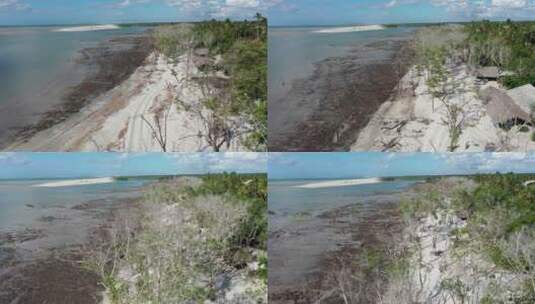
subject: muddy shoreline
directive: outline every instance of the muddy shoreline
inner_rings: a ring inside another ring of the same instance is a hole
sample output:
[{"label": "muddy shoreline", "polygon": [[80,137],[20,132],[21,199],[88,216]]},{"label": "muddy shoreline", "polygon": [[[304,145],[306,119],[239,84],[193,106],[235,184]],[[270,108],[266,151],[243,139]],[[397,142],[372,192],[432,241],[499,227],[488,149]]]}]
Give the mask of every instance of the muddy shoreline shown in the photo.
[{"label": "muddy shoreline", "polygon": [[[354,48],[349,55],[343,57],[329,58],[316,64],[314,73],[311,77],[295,81],[286,97],[274,102],[288,105],[287,109],[290,113],[288,117],[275,117],[280,114],[270,110],[269,151],[349,151],[351,145],[356,139],[360,130],[365,127],[373,115],[389,97],[411,65],[414,55],[410,43],[410,39],[389,39]],[[386,52],[391,53],[387,60],[365,60],[369,56],[373,56],[374,52]],[[291,113],[310,107],[312,112],[304,115]]]},{"label": "muddy shoreline", "polygon": [[[34,304],[49,303],[66,304],[70,303],[93,304],[101,302],[103,289],[100,276],[86,266],[86,262],[91,254],[109,242],[111,228],[115,226],[117,221],[127,216],[133,222],[141,212],[141,206],[140,199],[129,198],[111,202],[106,200],[102,200],[79,204],[71,208],[78,211],[82,210],[100,221],[99,225],[90,230],[88,240],[81,244],[39,249],[25,257],[17,253],[17,248],[23,242],[33,239],[46,238],[46,234],[38,231],[25,231],[18,233],[0,235],[0,250],[8,254],[0,256],[2,264],[0,268],[0,303],[23,303]],[[56,218],[48,220],[60,221],[65,219]]]},{"label": "muddy shoreline", "polygon": [[[357,258],[366,250],[383,247],[390,242],[399,238],[403,227],[398,207],[398,202],[390,201],[385,201],[370,210],[359,211],[364,214],[355,216],[355,204],[350,205],[325,212],[317,216],[320,220],[329,222],[329,227],[336,235],[337,249],[323,253],[318,264],[306,276],[302,282],[295,282],[291,284],[275,282],[277,276],[270,276],[269,302],[277,304],[294,304],[315,303],[321,299],[321,303],[344,303],[335,290],[333,276],[342,269],[349,269],[356,272],[358,268]],[[278,238],[292,237],[289,232],[277,231],[270,235],[270,242],[278,242]],[[271,271],[281,271],[282,268],[275,255],[275,261],[270,261],[270,265],[275,264],[275,270],[270,266]],[[374,277],[369,273],[365,280],[369,284],[374,284]],[[319,230],[313,233],[321,233]]]},{"label": "muddy shoreline", "polygon": [[42,114],[40,119],[35,123],[21,128],[8,140],[0,145],[3,148],[20,139],[26,140],[38,132],[49,128],[64,121],[71,115],[78,112],[100,95],[112,89],[127,79],[139,67],[143,64],[153,49],[152,41],[148,31],[143,34],[136,34],[119,36],[102,42],[96,47],[87,48],[80,51],[80,56],[76,63],[88,69],[89,73],[81,83],[68,89],[64,95],[60,104]]},{"label": "muddy shoreline", "polygon": [[[338,286],[341,275],[349,279],[359,279],[347,283],[346,288],[360,290],[359,299],[353,298],[350,303],[376,303],[377,291],[382,292],[387,288],[386,280],[382,275],[389,260],[384,254],[398,248],[406,226],[400,208],[400,202],[406,199],[410,200],[419,196],[422,188],[428,187],[432,179],[415,183],[400,191],[375,195],[363,201],[356,198],[355,203],[333,208],[314,215],[306,212],[307,218],[301,218],[283,226],[277,223],[275,230],[271,231],[268,237],[270,274],[269,279],[269,303],[282,304],[292,304],[319,303],[334,304],[345,303]],[[319,246],[323,248],[318,259],[309,253]],[[276,219],[287,215],[270,212],[270,222]],[[370,267],[368,255],[382,261]],[[373,293],[365,292],[373,289]],[[304,267],[307,271],[303,272]]]}]

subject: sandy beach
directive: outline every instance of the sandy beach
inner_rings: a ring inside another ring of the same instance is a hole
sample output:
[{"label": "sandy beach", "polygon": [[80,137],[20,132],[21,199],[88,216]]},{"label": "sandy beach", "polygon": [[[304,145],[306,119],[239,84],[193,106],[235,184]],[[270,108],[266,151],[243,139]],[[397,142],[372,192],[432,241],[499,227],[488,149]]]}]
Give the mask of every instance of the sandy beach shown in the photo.
[{"label": "sandy beach", "polygon": [[115,181],[115,179],[111,177],[105,177],[103,178],[83,179],[69,180],[59,181],[46,183],[35,185],[33,186],[36,187],[41,187],[50,188],[61,187],[76,186],[91,185],[111,183]]},{"label": "sandy beach", "polygon": [[372,184],[381,182],[381,178],[364,178],[362,179],[339,180],[333,181],[329,181],[313,183],[309,183],[302,185],[297,186],[295,187],[304,188],[308,188],[312,189],[317,188],[324,188],[339,187],[357,185]]},{"label": "sandy beach", "polygon": [[[72,94],[67,97],[64,106],[56,111],[47,113],[41,122],[24,130],[16,141],[5,148],[6,151],[122,151],[126,152],[167,151],[187,152],[212,150],[205,137],[200,135],[208,132],[207,121],[202,118],[210,115],[210,111],[202,106],[206,90],[194,79],[203,77],[191,56],[184,55],[172,63],[163,55],[151,50],[150,46],[139,48],[140,44],[145,45],[147,38],[141,37],[134,48],[108,56],[114,60],[119,56],[124,57],[112,66],[118,66],[127,59],[126,69],[113,70],[104,68],[96,77],[113,77],[104,81],[108,85],[101,86],[98,79],[89,79],[73,90]],[[229,145],[221,146],[221,151],[240,151],[244,150],[238,136]],[[217,74],[210,76],[214,84],[227,81],[226,76]],[[249,127],[237,116],[231,123],[245,128]],[[104,67],[112,61],[105,60],[100,66]],[[130,58],[132,51],[136,52],[136,59]],[[176,105],[175,100],[181,100],[181,108]]]},{"label": "sandy beach", "polygon": [[348,151],[355,140],[359,129],[364,127],[382,103],[386,101],[408,67],[411,54],[406,38],[392,38],[351,48],[347,56],[329,58],[315,64],[313,75],[307,78],[295,80],[291,85],[288,94],[279,100],[269,100],[269,151]]},{"label": "sandy beach", "polygon": [[359,26],[342,27],[332,28],[323,29],[319,30],[313,32],[315,33],[340,33],[355,32],[366,31],[381,30],[385,29],[385,27],[381,25],[363,25]]},{"label": "sandy beach", "polygon": [[76,32],[91,31],[108,30],[112,30],[119,29],[120,27],[116,25],[112,24],[107,24],[109,25],[94,25],[84,26],[72,27],[62,28],[54,30],[56,32]]},{"label": "sandy beach", "polygon": [[[425,75],[420,73],[413,66],[402,79],[387,102],[381,105],[365,128],[360,131],[356,140],[351,147],[351,151],[436,152],[445,152],[450,151],[450,136],[447,122],[447,108],[437,99],[432,97],[426,81]],[[463,64],[452,64],[447,67],[462,85],[462,89],[456,95],[451,97],[449,102],[462,108],[462,132],[456,145],[455,152],[508,151],[515,151],[522,152],[535,150],[535,143],[530,138],[530,132],[521,132],[522,125],[517,125],[508,130],[501,128],[494,122],[488,113],[486,104],[479,93],[490,87],[505,91],[496,81],[483,82],[479,81],[469,67]]]}]

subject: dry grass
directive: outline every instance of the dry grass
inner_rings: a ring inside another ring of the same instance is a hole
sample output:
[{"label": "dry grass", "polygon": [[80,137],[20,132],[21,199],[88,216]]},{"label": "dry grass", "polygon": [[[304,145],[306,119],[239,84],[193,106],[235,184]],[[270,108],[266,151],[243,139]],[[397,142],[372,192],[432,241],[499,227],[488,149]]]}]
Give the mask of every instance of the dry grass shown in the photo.
[{"label": "dry grass", "polygon": [[158,185],[149,190],[145,199],[143,217],[140,227],[134,230],[123,222],[111,229],[111,241],[95,253],[89,264],[101,275],[102,283],[106,289],[106,302],[114,304],[159,303],[198,303],[212,300],[222,304],[227,301],[223,282],[232,279],[238,272],[249,279],[245,283],[246,290],[238,293],[232,297],[233,303],[255,303],[262,303],[266,293],[261,280],[257,276],[256,272],[240,271],[241,267],[247,267],[248,263],[260,258],[262,253],[246,248],[235,250],[230,241],[247,215],[247,206],[223,196],[208,195],[193,197],[186,195],[183,186],[191,185],[191,181],[182,186],[170,182]]}]

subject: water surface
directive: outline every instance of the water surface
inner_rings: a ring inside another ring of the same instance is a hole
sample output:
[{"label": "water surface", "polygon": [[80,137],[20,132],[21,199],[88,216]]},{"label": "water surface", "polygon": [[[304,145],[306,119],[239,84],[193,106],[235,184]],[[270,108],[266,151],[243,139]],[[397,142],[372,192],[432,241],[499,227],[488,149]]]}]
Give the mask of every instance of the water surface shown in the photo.
[{"label": "water surface", "polygon": [[111,183],[77,186],[55,187],[36,187],[41,184],[51,182],[53,180],[22,180],[0,181],[0,251],[11,248],[15,250],[15,258],[22,260],[30,260],[40,253],[53,249],[85,244],[89,239],[93,231],[105,222],[105,217],[113,208],[117,208],[119,202],[128,203],[142,195],[142,189],[155,180],[139,178],[139,179],[117,180]]},{"label": "water surface", "polygon": [[73,32],[56,32],[60,27],[47,27],[0,27],[0,146],[5,145],[5,142],[17,129],[36,122],[42,113],[49,111],[56,105],[60,104],[67,89],[80,83],[88,73],[94,72],[94,67],[85,66],[78,63],[83,55],[79,52],[86,48],[96,47],[100,43],[117,36],[140,33],[146,30],[146,27],[128,27],[112,30]]},{"label": "water surface", "polygon": [[402,26],[395,28],[387,28],[382,30],[336,33],[315,33],[325,27],[269,27],[269,59],[269,88],[270,100],[277,100],[285,96],[294,80],[304,78],[311,75],[314,70],[314,64],[327,58],[343,56],[356,47],[386,39],[408,37],[415,29],[407,26]]}]

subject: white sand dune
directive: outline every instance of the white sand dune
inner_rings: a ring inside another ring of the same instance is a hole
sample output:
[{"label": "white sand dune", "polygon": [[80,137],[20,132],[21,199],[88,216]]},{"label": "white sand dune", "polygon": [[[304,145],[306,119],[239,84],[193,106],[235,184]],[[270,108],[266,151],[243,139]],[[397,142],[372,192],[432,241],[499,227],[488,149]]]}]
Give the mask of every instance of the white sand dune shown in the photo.
[{"label": "white sand dune", "polygon": [[[204,123],[199,116],[192,112],[179,109],[169,100],[180,100],[190,108],[199,107],[204,99],[203,91],[200,85],[191,79],[201,73],[184,55],[171,64],[164,56],[153,52],[147,59],[144,65],[140,66],[129,78],[116,87],[98,97],[92,102],[66,120],[48,129],[39,132],[30,138],[16,142],[6,149],[10,151],[84,151],[161,152],[162,148],[154,136],[154,132],[147,121],[155,126],[155,112],[162,107],[169,110],[166,127],[167,151],[179,152],[208,151],[212,150],[205,137],[198,134],[206,132]],[[221,151],[244,151],[240,138],[235,138],[229,147],[223,146]]]},{"label": "white sand dune", "polygon": [[316,33],[340,33],[357,32],[366,31],[381,30],[385,29],[385,27],[381,25],[364,25],[360,26],[341,27],[331,28],[327,28],[315,31],[313,32]]},{"label": "white sand dune", "polygon": [[[383,103],[365,128],[360,131],[357,138],[350,151],[429,152],[449,152],[451,143],[449,129],[447,122],[448,114],[446,106],[431,95],[426,79],[426,74],[418,72],[417,67],[412,67],[402,79],[390,99]],[[461,85],[458,93],[451,96],[448,101],[451,105],[456,105],[462,109],[462,132],[458,139],[455,152],[512,151],[524,152],[535,150],[535,143],[530,138],[530,132],[519,132],[520,126],[515,126],[508,131],[500,128],[492,120],[487,111],[484,100],[479,96],[478,92],[490,86],[500,88],[497,82],[480,83],[470,70],[468,66],[464,64],[459,65],[451,63],[446,66]]]},{"label": "white sand dune", "polygon": [[102,178],[82,179],[65,180],[57,181],[46,183],[36,185],[33,187],[42,187],[53,188],[60,187],[77,186],[86,185],[101,184],[112,183],[116,180],[112,177],[106,177]]},{"label": "white sand dune", "polygon": [[297,186],[295,187],[302,188],[311,189],[322,188],[339,187],[348,186],[368,184],[373,184],[382,182],[380,178],[365,178],[361,179],[357,179],[339,180],[328,181],[312,183]]},{"label": "white sand dune", "polygon": [[93,31],[108,30],[112,30],[119,29],[120,27],[116,25],[112,24],[107,24],[109,25],[97,25],[83,26],[71,27],[56,29],[52,31],[57,32],[78,32]]}]

